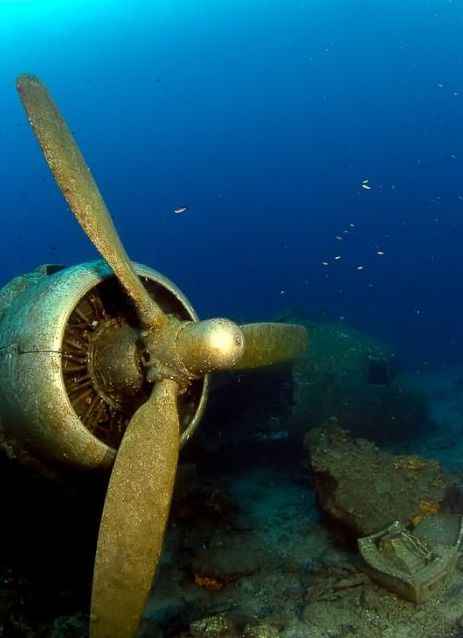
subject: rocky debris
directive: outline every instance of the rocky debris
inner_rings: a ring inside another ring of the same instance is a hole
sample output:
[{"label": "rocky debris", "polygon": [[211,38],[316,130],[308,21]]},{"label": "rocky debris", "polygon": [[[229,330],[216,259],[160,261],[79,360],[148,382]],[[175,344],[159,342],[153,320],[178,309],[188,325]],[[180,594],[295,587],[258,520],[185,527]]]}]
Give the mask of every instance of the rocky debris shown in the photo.
[{"label": "rocky debris", "polygon": [[[243,532],[229,532],[227,535],[213,539],[207,547],[199,549],[191,563],[192,570],[198,581],[203,578],[217,579],[225,584],[241,576],[251,574],[259,570],[269,559],[269,555],[262,547],[261,541],[254,534]],[[203,584],[207,586],[207,581]]]},{"label": "rocky debris", "polygon": [[279,638],[280,634],[277,628],[270,624],[266,623],[261,623],[257,625],[246,625],[242,632],[242,638]]},{"label": "rocky debris", "polygon": [[53,608],[47,609],[47,605],[51,604],[47,597],[47,591],[40,591],[40,583],[32,581],[25,575],[21,576],[10,568],[0,567],[0,638],[88,638],[88,616],[81,613],[71,616],[63,616],[52,620]]},{"label": "rocky debris", "polygon": [[422,605],[418,605],[402,599],[365,578],[355,586],[342,588],[337,585],[347,577],[338,565],[326,564],[319,567],[313,571],[310,585],[307,589],[305,602],[299,622],[295,619],[281,634],[281,638],[327,638],[331,636],[341,636],[345,638],[370,638],[375,635],[384,638],[393,638],[413,636],[417,638],[461,638],[461,596],[463,589],[463,579],[461,573],[455,572],[447,590]]},{"label": "rocky debris", "polygon": [[205,480],[199,477],[196,466],[191,463],[181,463],[178,468],[171,511],[171,519],[177,523],[181,522],[188,523],[198,529],[206,527],[221,528],[232,526],[239,523],[239,509],[236,503],[224,490],[210,484]]},{"label": "rocky debris", "polygon": [[417,525],[426,514],[439,511],[449,489],[455,486],[458,477],[445,473],[439,462],[412,455],[395,455],[381,451],[370,441],[352,438],[333,420],[323,427],[310,431],[306,438],[315,489],[322,509],[333,519],[341,524],[355,536],[366,536],[380,531],[395,521]]},{"label": "rocky debris", "polygon": [[243,626],[239,623],[234,622],[224,615],[220,614],[214,616],[206,617],[195,621],[190,624],[189,632],[182,634],[176,638],[279,638],[280,634],[277,628],[271,624],[265,622],[256,624],[248,623]]},{"label": "rocky debris", "polygon": [[190,633],[193,638],[236,638],[235,628],[232,622],[223,615],[218,615],[194,621],[190,626]]}]

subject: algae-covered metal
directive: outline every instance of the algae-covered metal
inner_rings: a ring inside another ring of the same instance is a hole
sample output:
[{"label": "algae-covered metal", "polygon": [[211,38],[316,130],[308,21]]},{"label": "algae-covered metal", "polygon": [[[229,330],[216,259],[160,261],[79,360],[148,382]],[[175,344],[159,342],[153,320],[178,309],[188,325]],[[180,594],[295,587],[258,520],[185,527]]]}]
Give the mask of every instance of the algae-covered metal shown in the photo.
[{"label": "algae-covered metal", "polygon": [[[0,413],[4,440],[22,460],[39,464],[63,463],[84,469],[109,469],[113,463],[116,451],[129,419],[147,395],[141,375],[141,350],[138,342],[140,330],[136,326],[134,315],[110,269],[103,261],[80,264],[69,268],[47,266],[12,281],[0,292],[0,301],[4,299],[0,322]],[[185,321],[197,321],[197,316],[192,306],[180,290],[163,275],[145,266],[134,264],[135,270],[166,311]],[[193,384],[178,399],[183,443],[192,435],[202,414],[207,394],[208,378],[204,377]]]},{"label": "algae-covered metal", "polygon": [[448,545],[426,537],[426,535],[411,531],[403,524],[397,521],[384,530],[358,540],[359,548],[366,565],[366,570],[371,577],[380,584],[412,602],[421,603],[439,594],[449,582],[461,553],[461,543],[463,535],[463,518],[458,516],[458,532],[452,544]]},{"label": "algae-covered metal", "polygon": [[[92,638],[135,638],[161,549],[168,518],[180,444],[189,438],[203,410],[209,372],[239,367],[241,358],[246,369],[293,358],[306,348],[306,329],[293,325],[259,324],[241,328],[229,319],[218,318],[199,322],[190,304],[173,284],[151,269],[130,262],[103,199],[71,133],[43,83],[33,75],[21,75],[16,84],[23,106],[55,180],[76,218],[106,263],[85,264],[65,269],[44,268],[35,273],[15,280],[0,293],[0,420],[3,446],[27,461],[47,465],[60,462],[79,467],[107,468],[113,465],[100,526],[93,581],[90,634]],[[250,350],[246,355],[245,334],[249,333]]]}]

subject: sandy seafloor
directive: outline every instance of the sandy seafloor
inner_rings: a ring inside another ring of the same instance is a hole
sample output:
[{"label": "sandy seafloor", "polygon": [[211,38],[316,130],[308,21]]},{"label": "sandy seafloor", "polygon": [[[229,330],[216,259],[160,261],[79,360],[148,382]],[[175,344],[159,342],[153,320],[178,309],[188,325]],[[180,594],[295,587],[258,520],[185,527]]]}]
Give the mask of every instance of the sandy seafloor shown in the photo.
[{"label": "sandy seafloor", "polygon": [[[417,606],[372,583],[356,565],[356,552],[341,546],[321,520],[310,484],[308,469],[300,462],[290,467],[275,463],[245,468],[236,473],[229,469],[218,481],[212,474],[200,488],[206,502],[205,511],[194,514],[177,507],[168,533],[165,552],[147,609],[142,636],[228,636],[300,638],[369,638],[373,636],[388,638],[449,638],[463,635],[463,572],[458,570],[445,592],[426,604]],[[424,390],[429,398],[435,428],[399,451],[415,453],[440,460],[447,471],[463,470],[463,370],[409,375],[407,381]],[[220,616],[204,626],[199,619]]]}]

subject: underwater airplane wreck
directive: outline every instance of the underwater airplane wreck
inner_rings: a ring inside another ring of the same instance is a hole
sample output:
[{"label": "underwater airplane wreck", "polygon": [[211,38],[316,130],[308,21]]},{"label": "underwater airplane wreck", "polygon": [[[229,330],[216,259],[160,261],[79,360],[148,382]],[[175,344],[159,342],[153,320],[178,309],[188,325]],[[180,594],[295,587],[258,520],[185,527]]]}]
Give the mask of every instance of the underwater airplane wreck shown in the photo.
[{"label": "underwater airplane wreck", "polygon": [[70,209],[104,260],[67,267],[44,265],[33,272],[15,278],[0,291],[0,418],[3,446],[25,464],[44,471],[66,465],[85,470],[111,470],[98,539],[94,569],[90,621],[91,638],[131,638],[136,635],[163,542],[180,449],[193,435],[204,409],[208,393],[208,375],[215,371],[232,369],[241,370],[262,367],[297,357],[306,348],[307,332],[303,326],[276,323],[236,324],[224,318],[199,321],[191,304],[174,284],[150,267],[130,262],[93,178],[65,122],[43,83],[33,75],[21,75],[17,80],[18,93],[47,162]]}]

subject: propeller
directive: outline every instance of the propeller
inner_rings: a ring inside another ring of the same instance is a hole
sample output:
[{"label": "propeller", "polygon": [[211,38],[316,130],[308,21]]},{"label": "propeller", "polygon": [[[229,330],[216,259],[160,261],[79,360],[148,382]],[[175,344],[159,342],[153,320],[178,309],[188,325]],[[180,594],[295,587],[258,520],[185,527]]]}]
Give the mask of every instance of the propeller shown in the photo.
[{"label": "propeller", "polygon": [[245,348],[243,355],[234,368],[243,370],[256,368],[271,365],[295,358],[305,350],[307,343],[307,330],[302,326],[268,322],[259,322],[240,326],[244,336]]},{"label": "propeller", "polygon": [[140,340],[143,350],[142,358],[146,380],[153,384],[150,396],[136,411],[130,420],[119,447],[110,479],[101,521],[96,554],[92,594],[90,638],[132,638],[136,636],[157,563],[160,555],[169,512],[179,452],[180,428],[176,397],[194,380],[216,370],[254,368],[269,365],[293,358],[305,350],[307,337],[304,327],[288,324],[264,323],[239,326],[225,318],[194,322],[182,321],[165,313],[143,286],[122,244],[96,184],[64,120],[43,83],[33,75],[25,74],[17,77],[17,89],[31,125],[61,192],[82,228],[114,273],[135,306],[140,325]]}]

